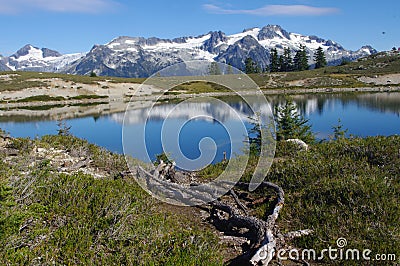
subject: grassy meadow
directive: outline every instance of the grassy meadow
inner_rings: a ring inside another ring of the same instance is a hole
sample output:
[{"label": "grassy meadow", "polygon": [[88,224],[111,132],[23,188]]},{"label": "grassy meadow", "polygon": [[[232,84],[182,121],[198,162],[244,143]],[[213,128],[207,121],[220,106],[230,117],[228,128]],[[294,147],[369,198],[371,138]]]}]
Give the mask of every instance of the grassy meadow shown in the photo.
[{"label": "grassy meadow", "polygon": [[[140,189],[133,179],[120,177],[119,173],[126,170],[125,158],[71,136],[45,136],[40,139],[14,139],[7,147],[18,151],[18,155],[10,162],[4,153],[0,153],[0,246],[0,264],[6,265],[66,264],[139,265],[224,265],[223,255],[230,251],[225,245],[220,244],[213,228],[200,220],[197,212],[189,208],[174,207],[158,202]],[[400,136],[341,139],[314,144],[308,152],[301,152],[284,142],[278,142],[276,158],[266,180],[281,185],[285,192],[285,205],[278,221],[282,233],[302,229],[314,229],[313,235],[294,240],[290,245],[300,248],[312,248],[319,250],[335,245],[337,239],[343,237],[347,239],[349,248],[371,249],[374,253],[397,253],[400,249],[400,207],[399,203],[400,177]],[[100,179],[81,172],[72,174],[60,173],[52,165],[49,158],[32,158],[32,150],[36,147],[63,149],[90,158],[94,167],[107,170],[108,176]],[[270,212],[274,197],[270,190],[256,192],[258,196],[269,199],[252,207],[251,213],[262,218]],[[199,175],[205,178],[214,178],[225,166],[220,164],[205,168]],[[360,265],[357,261],[336,261],[323,260],[318,262],[327,265]],[[252,157],[248,169],[242,179],[247,182],[256,158]]]}]

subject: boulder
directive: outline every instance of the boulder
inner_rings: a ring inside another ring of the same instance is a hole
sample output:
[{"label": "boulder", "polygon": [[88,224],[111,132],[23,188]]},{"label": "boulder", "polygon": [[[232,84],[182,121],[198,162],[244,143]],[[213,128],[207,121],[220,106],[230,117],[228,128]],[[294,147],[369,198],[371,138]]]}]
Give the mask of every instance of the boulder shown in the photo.
[{"label": "boulder", "polygon": [[299,139],[289,139],[285,141],[288,142],[295,144],[298,148],[299,150],[303,150],[307,151],[308,149],[308,144],[307,144],[303,141]]}]

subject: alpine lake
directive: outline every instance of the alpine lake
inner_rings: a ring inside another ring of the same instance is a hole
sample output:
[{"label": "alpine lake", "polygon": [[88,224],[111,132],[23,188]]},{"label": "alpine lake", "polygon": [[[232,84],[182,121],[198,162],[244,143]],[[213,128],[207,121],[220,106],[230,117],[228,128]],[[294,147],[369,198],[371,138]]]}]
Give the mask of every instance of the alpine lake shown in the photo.
[{"label": "alpine lake", "polygon": [[[182,153],[188,158],[193,160],[199,157],[201,152],[207,151],[216,154],[211,163],[220,162],[223,158],[225,151],[228,158],[243,152],[246,144],[246,136],[239,134],[229,134],[227,128],[234,129],[244,124],[247,130],[251,129],[252,125],[246,117],[253,115],[248,105],[238,97],[231,96],[220,98],[231,107],[234,112],[213,104],[205,99],[181,104],[170,102],[162,103],[153,107],[149,116],[148,107],[135,109],[126,112],[95,116],[78,117],[64,120],[73,135],[103,147],[113,152],[122,153],[127,151],[134,157],[146,161],[146,152],[151,160],[155,160],[155,156],[163,152],[162,138],[163,122],[168,118],[170,124],[175,124],[180,133],[167,134],[169,138],[177,138]],[[362,137],[383,135],[387,136],[400,134],[400,92],[312,94],[291,95],[299,111],[308,120],[318,141],[329,140],[333,134],[333,127],[337,125],[339,118],[344,129],[347,129],[347,136],[358,136]],[[58,122],[47,117],[15,117],[2,115],[0,119],[0,127],[14,137],[27,137],[34,138],[49,134],[57,134]],[[266,97],[271,109],[284,103],[286,99],[282,96],[274,95]],[[134,147],[140,147],[143,138],[146,149],[126,149],[125,144]],[[255,96],[251,98],[252,104],[266,104]],[[192,120],[194,112],[199,112],[206,115]],[[129,135],[127,143],[123,143],[122,132]],[[174,154],[175,150],[168,150],[167,153]],[[205,141],[202,146],[198,144],[206,139],[211,141]]]}]

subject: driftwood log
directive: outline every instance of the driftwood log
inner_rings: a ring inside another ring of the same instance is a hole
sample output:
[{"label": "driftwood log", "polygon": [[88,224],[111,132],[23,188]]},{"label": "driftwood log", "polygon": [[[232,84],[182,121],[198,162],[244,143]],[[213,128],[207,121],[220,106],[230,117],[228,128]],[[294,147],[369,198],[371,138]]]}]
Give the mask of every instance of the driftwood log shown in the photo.
[{"label": "driftwood log", "polygon": [[[207,202],[210,212],[210,221],[215,225],[217,229],[228,234],[245,237],[250,240],[250,249],[241,255],[241,261],[244,261],[251,265],[267,265],[276,257],[278,249],[285,249],[285,242],[294,238],[312,234],[312,230],[302,230],[281,234],[276,222],[280,212],[284,205],[284,190],[279,186],[270,182],[262,182],[259,188],[267,188],[272,190],[276,193],[276,198],[273,209],[266,219],[261,219],[250,215],[246,206],[240,199],[234,189],[246,191],[250,184],[241,182],[234,184],[228,181],[221,181],[218,186],[208,187],[208,185],[191,183],[189,179],[184,177],[187,173],[180,172],[175,170],[173,165],[167,164],[161,161],[155,170],[151,173],[139,166],[136,167],[136,175],[140,182],[144,182],[149,190],[154,193],[161,193],[163,197],[172,201],[192,205],[197,203]],[[214,199],[213,196],[218,189],[222,190],[233,186],[225,196],[231,195],[234,203],[230,203],[221,199]]]}]

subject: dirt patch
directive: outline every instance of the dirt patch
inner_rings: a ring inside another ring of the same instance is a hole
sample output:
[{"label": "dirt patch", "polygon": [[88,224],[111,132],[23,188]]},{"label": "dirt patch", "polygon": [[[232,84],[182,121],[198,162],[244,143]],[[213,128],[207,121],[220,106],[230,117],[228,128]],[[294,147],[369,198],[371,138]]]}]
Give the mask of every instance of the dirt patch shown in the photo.
[{"label": "dirt patch", "polygon": [[311,87],[322,86],[326,87],[335,86],[339,86],[343,85],[343,81],[339,79],[332,78],[326,77],[319,77],[315,78],[309,78],[298,80],[286,82],[285,85],[291,87],[306,87],[304,88]]},{"label": "dirt patch", "polygon": [[377,85],[389,85],[393,84],[397,85],[400,84],[400,74],[390,74],[386,75],[383,75],[363,76],[357,79],[360,81],[368,84]]},{"label": "dirt patch", "polygon": [[[57,96],[61,96],[67,99],[73,97],[83,95],[88,95],[107,96],[110,100],[121,99],[135,95],[139,96],[150,95],[160,92],[161,90],[152,86],[133,83],[114,83],[110,81],[103,81],[92,84],[77,83],[70,81],[66,81],[59,78],[54,78],[50,79],[32,79],[27,81],[37,81],[44,82],[47,86],[29,88],[17,91],[6,91],[0,92],[0,101],[14,101],[29,97],[41,95],[46,95],[54,97]],[[2,75],[0,78],[10,78],[9,75]]]}]

